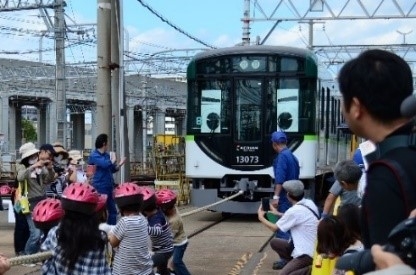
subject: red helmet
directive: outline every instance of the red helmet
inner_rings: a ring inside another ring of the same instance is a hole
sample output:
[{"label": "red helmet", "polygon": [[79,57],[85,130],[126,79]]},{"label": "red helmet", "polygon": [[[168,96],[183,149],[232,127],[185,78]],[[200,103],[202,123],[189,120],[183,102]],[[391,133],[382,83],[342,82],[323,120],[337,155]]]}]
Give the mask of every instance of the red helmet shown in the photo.
[{"label": "red helmet", "polygon": [[0,195],[9,195],[13,192],[12,191],[11,187],[7,185],[4,185],[0,187]]},{"label": "red helmet", "polygon": [[107,198],[108,196],[105,194],[101,194],[97,193],[98,197],[98,201],[97,204],[95,211],[96,212],[100,211],[102,209],[106,206]]},{"label": "red helmet", "polygon": [[45,229],[49,229],[54,226],[58,224],[61,219],[64,215],[64,211],[62,207],[61,202],[59,199],[52,198],[48,198],[41,201],[34,207],[32,215],[33,220],[35,224],[38,228]]},{"label": "red helmet", "polygon": [[155,190],[152,188],[144,186],[140,188],[140,191],[143,196],[143,210],[148,211],[150,211],[156,208],[156,201]]},{"label": "red helmet", "polygon": [[145,186],[144,186],[140,188],[140,191],[143,196],[143,200],[146,201],[150,199],[154,196],[155,196],[155,190],[152,188]]},{"label": "red helmet", "polygon": [[90,215],[94,213],[96,209],[98,203],[99,197],[96,191],[91,185],[83,183],[75,182],[66,187],[62,195],[61,201],[63,209]]},{"label": "red helmet", "polygon": [[176,203],[177,197],[176,193],[172,190],[170,189],[159,189],[161,190],[157,190],[155,194],[156,196],[156,202],[158,206],[164,209],[169,209],[173,207]]},{"label": "red helmet", "polygon": [[120,184],[115,188],[114,193],[115,200],[118,206],[121,207],[129,205],[134,205],[136,204],[141,205],[141,204],[143,200],[143,196],[140,190],[139,186],[134,183],[130,182],[126,182]]}]

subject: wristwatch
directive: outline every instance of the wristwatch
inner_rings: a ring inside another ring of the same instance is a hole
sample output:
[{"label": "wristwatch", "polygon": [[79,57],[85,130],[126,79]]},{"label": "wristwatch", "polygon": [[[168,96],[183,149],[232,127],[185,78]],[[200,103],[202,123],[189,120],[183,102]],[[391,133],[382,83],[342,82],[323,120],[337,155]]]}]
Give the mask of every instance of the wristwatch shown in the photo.
[{"label": "wristwatch", "polygon": [[279,196],[275,195],[274,194],[273,199],[277,200],[278,198],[279,200]]}]

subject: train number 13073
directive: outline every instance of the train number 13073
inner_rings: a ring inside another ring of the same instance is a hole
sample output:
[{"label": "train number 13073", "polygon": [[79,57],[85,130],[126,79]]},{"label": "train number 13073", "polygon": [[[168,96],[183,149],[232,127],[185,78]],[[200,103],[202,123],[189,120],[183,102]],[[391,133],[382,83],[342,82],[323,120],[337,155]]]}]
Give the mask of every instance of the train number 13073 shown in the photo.
[{"label": "train number 13073", "polygon": [[255,164],[259,163],[259,157],[257,156],[236,156],[236,162],[239,164]]}]

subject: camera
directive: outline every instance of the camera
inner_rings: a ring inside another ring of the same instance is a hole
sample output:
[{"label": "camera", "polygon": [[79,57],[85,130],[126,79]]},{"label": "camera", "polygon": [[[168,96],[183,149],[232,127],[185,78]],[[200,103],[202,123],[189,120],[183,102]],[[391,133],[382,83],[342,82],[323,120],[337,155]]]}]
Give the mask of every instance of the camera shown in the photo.
[{"label": "camera", "polygon": [[[393,228],[388,237],[388,241],[384,248],[384,250],[395,254],[406,264],[416,269],[416,218],[411,218],[403,221]],[[363,274],[375,270],[375,265],[370,250],[364,250],[364,251],[348,254],[341,257],[337,260],[336,267],[337,270],[353,271],[355,275]]]},{"label": "camera", "polygon": [[65,172],[65,168],[64,168],[57,164],[53,164],[53,168],[56,174],[57,173],[59,175],[60,175]]}]

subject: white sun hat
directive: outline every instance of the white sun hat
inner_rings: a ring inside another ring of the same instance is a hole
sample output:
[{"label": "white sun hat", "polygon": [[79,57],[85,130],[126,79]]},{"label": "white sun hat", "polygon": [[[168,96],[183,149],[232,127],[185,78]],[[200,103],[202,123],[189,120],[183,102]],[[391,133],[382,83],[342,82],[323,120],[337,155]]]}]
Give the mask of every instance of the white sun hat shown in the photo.
[{"label": "white sun hat", "polygon": [[21,158],[22,161],[28,157],[29,157],[39,152],[39,150],[35,148],[37,147],[31,142],[30,142],[23,144],[19,149],[19,153],[22,155]]}]

